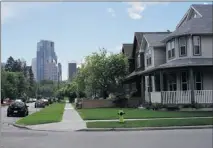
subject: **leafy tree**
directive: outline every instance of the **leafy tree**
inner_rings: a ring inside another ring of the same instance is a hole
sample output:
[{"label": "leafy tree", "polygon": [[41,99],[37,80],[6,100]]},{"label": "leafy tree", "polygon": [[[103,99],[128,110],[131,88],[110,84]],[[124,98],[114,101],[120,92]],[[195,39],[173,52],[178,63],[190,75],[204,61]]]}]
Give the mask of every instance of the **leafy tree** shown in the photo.
[{"label": "leafy tree", "polygon": [[110,54],[110,56],[104,48],[103,50],[102,50],[98,53],[94,53],[86,58],[86,64],[87,74],[86,81],[88,89],[91,90],[94,88],[99,90],[99,91],[104,98],[106,98],[109,92],[112,91],[111,86],[114,86],[119,87],[122,80],[126,75],[127,74],[128,64],[127,58],[124,55],[120,54]]},{"label": "leafy tree", "polygon": [[122,91],[121,90],[121,83],[124,77],[126,76],[128,68],[128,61],[126,57],[124,55],[120,54],[108,54],[106,50],[104,49],[99,52],[93,53],[93,54],[86,57],[85,64],[79,69],[76,77],[66,86],[64,86],[65,94],[67,96],[74,92],[76,93],[77,97],[82,97],[86,95],[88,97],[102,97],[106,98],[110,92]]},{"label": "leafy tree", "polygon": [[18,76],[17,88],[18,92],[18,97],[22,97],[26,91],[27,87],[27,82],[26,81],[23,73],[19,73],[17,74]]},{"label": "leafy tree", "polygon": [[14,59],[12,56],[10,56],[7,61],[5,66],[5,70],[8,71],[12,72],[14,69],[13,70],[15,60]]}]

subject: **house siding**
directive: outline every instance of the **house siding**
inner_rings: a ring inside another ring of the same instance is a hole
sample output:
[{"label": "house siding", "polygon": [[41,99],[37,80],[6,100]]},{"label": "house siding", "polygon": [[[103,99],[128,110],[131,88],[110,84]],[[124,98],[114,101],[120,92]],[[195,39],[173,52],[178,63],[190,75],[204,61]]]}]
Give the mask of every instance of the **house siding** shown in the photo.
[{"label": "house siding", "polygon": [[158,66],[165,63],[166,61],[166,48],[164,47],[158,47],[154,48],[153,52],[154,50],[154,66]]}]

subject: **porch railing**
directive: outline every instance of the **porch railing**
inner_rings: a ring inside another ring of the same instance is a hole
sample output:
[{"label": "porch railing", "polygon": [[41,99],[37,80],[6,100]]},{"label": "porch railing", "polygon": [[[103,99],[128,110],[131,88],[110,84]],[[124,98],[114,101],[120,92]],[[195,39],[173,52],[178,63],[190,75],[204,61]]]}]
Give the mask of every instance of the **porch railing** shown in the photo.
[{"label": "porch railing", "polygon": [[[155,92],[151,92],[151,102],[154,103],[171,104],[190,104],[192,103],[191,96],[191,90],[186,90],[188,91],[169,91]],[[213,90],[195,90],[194,93],[194,98],[196,103],[203,104],[209,104],[213,103]],[[147,101],[148,99],[148,93],[146,99]]]},{"label": "porch railing", "polygon": [[191,102],[191,91],[189,90],[185,91],[163,91],[161,92],[162,96],[162,104],[190,104]]},{"label": "porch railing", "polygon": [[213,103],[213,90],[196,90],[194,91],[195,97],[195,102],[197,103],[206,104]]}]

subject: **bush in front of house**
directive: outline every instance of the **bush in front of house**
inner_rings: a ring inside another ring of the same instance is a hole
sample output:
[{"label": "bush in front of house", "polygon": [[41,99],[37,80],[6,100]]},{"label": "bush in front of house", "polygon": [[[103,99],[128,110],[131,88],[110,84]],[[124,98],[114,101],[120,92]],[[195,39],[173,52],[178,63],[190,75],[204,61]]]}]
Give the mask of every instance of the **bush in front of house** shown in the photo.
[{"label": "bush in front of house", "polygon": [[116,95],[113,99],[113,103],[115,104],[115,107],[123,108],[128,107],[128,98],[126,98],[125,94],[118,94],[120,95]]}]

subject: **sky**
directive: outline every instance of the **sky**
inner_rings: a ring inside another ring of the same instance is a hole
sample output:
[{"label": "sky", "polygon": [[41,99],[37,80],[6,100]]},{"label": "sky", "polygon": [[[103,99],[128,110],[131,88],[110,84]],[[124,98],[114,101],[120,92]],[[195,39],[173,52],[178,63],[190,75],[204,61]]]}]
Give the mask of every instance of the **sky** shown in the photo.
[{"label": "sky", "polygon": [[[28,65],[31,65],[32,58],[36,57],[37,44],[41,39],[55,41],[55,51],[58,57],[58,61],[62,63],[62,79],[66,81],[68,72],[68,62],[75,62],[79,63],[83,62],[85,56],[97,51],[101,48],[106,48],[108,51],[116,53],[120,52],[123,43],[132,43],[134,32],[141,32],[148,31],[152,32],[169,30],[173,31],[183,16],[189,8],[191,4],[196,4],[191,2],[120,2],[39,2],[41,3],[35,2],[2,2],[1,9],[1,32],[1,61],[5,63],[10,55],[16,59],[20,58],[26,60]],[[204,4],[204,2],[195,2],[198,3]]]}]

